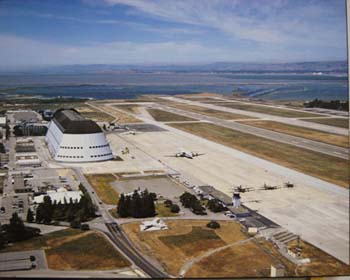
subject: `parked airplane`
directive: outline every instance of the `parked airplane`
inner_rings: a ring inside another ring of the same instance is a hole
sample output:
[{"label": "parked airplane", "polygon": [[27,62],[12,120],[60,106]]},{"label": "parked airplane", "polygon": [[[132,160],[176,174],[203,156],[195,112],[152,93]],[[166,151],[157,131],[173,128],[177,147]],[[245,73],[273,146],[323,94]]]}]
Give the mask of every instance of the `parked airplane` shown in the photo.
[{"label": "parked airplane", "polygon": [[174,155],[167,156],[170,157],[185,157],[189,159],[193,159],[194,157],[204,155],[202,152],[200,155],[200,153],[185,151],[184,150],[179,152]]},{"label": "parked airplane", "polygon": [[251,191],[255,191],[254,190],[253,188],[246,187],[242,187],[242,185],[238,185],[240,186],[234,187],[234,191],[236,192],[243,193]]}]

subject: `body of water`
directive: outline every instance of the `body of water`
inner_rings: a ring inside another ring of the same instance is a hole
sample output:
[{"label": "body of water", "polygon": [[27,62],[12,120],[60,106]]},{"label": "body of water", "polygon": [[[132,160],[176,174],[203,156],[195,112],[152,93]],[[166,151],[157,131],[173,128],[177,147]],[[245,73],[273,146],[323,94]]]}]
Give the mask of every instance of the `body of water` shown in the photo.
[{"label": "body of water", "polygon": [[211,92],[229,95],[233,92],[240,91],[246,96],[264,99],[297,100],[310,100],[316,98],[325,100],[338,99],[348,99],[347,77],[317,75],[255,74],[222,74],[200,73],[145,73],[129,74],[123,73],[121,74],[93,74],[71,75],[0,75],[0,91],[5,95],[18,94],[41,96],[47,98],[61,96],[67,97],[105,99],[110,98],[134,98],[143,94],[169,94]]}]

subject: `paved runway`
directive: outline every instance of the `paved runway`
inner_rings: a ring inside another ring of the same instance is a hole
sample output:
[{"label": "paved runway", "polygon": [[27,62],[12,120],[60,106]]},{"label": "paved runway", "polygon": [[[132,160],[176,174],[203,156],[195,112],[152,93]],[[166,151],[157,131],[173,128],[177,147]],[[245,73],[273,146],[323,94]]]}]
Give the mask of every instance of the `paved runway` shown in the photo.
[{"label": "paved runway", "polygon": [[[229,195],[232,191],[232,187],[239,184],[257,189],[261,187],[264,183],[281,186],[287,181],[294,182],[297,186],[293,189],[280,189],[272,191],[255,191],[242,195],[242,201],[260,200],[260,203],[247,202],[247,206],[253,209],[292,232],[299,235],[304,239],[345,262],[349,262],[349,195],[348,190],[296,171],[224,146],[169,127],[163,124],[158,124],[169,130],[165,132],[144,133],[134,136],[125,135],[126,138],[137,146],[158,158],[163,162],[179,172],[193,184],[209,184]],[[168,152],[175,151],[181,147],[194,152],[205,152],[205,155],[192,160],[180,158],[170,158],[165,156]],[[154,145],[155,138],[158,144]]]},{"label": "paved runway", "polygon": [[284,143],[314,151],[341,158],[348,159],[348,149],[315,141],[282,133],[276,132],[269,130],[251,126],[243,124],[236,122],[229,121],[207,116],[200,114],[187,111],[163,105],[158,104],[154,105],[154,107],[174,113],[194,118],[200,120],[206,120],[218,125],[232,129],[237,130],[241,132],[252,134],[257,136]]},{"label": "paved runway", "polygon": [[[180,98],[172,97],[160,97],[167,100],[184,103],[186,104],[199,106],[211,109],[228,112],[237,114],[246,115],[252,117],[260,118],[266,120],[271,120],[287,124],[299,126],[331,133],[333,133],[347,136],[349,133],[348,129],[340,128],[338,127],[315,123],[305,121],[294,118],[288,118],[260,113],[243,110],[241,110],[219,106],[211,104],[206,104],[195,101],[185,100]],[[325,117],[329,117],[329,115],[325,115]]]}]

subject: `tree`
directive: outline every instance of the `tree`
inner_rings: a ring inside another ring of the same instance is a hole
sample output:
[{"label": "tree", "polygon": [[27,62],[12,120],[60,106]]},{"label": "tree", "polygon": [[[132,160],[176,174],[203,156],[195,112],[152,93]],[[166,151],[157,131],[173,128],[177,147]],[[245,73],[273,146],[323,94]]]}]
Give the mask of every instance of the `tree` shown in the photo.
[{"label": "tree", "polygon": [[42,203],[44,211],[43,216],[43,221],[45,224],[49,224],[50,223],[52,219],[53,211],[54,210],[52,205],[51,198],[48,196],[44,196],[44,202]]},{"label": "tree", "polygon": [[223,211],[227,208],[223,206],[218,199],[212,199],[208,201],[208,205],[207,205],[210,210],[215,213]]},{"label": "tree", "polygon": [[51,222],[54,211],[54,209],[51,200],[49,196],[44,196],[44,200],[43,203],[39,204],[39,205],[36,212],[36,222],[40,223],[41,222],[48,224]]},{"label": "tree", "polygon": [[191,208],[194,204],[196,200],[198,200],[195,195],[191,194],[187,192],[183,193],[180,197],[180,201],[185,208]]},{"label": "tree", "polygon": [[171,207],[172,203],[173,204],[171,200],[168,199],[164,201],[164,205],[167,207]]},{"label": "tree", "polygon": [[210,221],[207,225],[208,229],[209,228],[215,229],[220,228],[220,224],[218,222],[214,221]]},{"label": "tree", "polygon": [[206,215],[207,213],[206,214],[205,210],[201,204],[199,200],[196,200],[191,207],[192,212],[197,215]]},{"label": "tree", "polygon": [[20,241],[26,239],[26,229],[23,222],[19,217],[17,213],[15,212],[10,219],[10,222],[7,228],[8,239],[13,242]]},{"label": "tree", "polygon": [[126,204],[126,199],[124,195],[125,194],[121,194],[121,195],[118,202],[117,208],[117,212],[119,216],[123,218],[128,217],[128,210]]},{"label": "tree", "polygon": [[172,204],[170,207],[170,211],[173,213],[179,213],[180,209],[178,205],[176,204]]},{"label": "tree", "polygon": [[34,214],[30,208],[29,208],[27,213],[27,217],[26,219],[28,223],[32,223],[34,220]]},{"label": "tree", "polygon": [[0,249],[6,248],[5,247],[7,243],[7,240],[5,232],[2,229],[0,225]]},{"label": "tree", "polygon": [[6,151],[5,152],[5,147],[3,143],[0,143],[0,153],[5,153]]},{"label": "tree", "polygon": [[80,229],[81,227],[81,230],[85,231],[90,230],[89,224],[81,224]]}]

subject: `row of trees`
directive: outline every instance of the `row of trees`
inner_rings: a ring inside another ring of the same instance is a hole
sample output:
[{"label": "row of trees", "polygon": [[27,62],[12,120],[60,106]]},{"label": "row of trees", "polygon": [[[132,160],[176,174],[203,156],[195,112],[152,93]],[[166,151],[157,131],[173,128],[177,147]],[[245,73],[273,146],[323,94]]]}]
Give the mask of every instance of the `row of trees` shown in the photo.
[{"label": "row of trees", "polygon": [[[49,196],[45,196],[43,203],[39,204],[37,208],[35,218],[35,222],[49,224],[53,221],[66,221],[71,223],[75,225],[80,225],[80,223],[88,220],[95,217],[96,208],[93,204],[91,199],[85,188],[81,184],[79,187],[83,194],[79,202],[71,200],[63,203],[56,203],[56,200],[53,204]],[[28,223],[34,221],[33,214],[31,211],[28,211],[27,219]]]},{"label": "row of trees", "polygon": [[155,205],[156,195],[155,193],[149,193],[147,189],[141,192],[136,189],[132,195],[127,195],[121,194],[118,204],[117,208],[117,212],[119,216],[123,218],[128,217],[139,218],[152,217],[156,215]]},{"label": "row of trees", "polygon": [[317,99],[313,99],[315,100],[307,102],[304,103],[304,107],[309,108],[315,108],[313,107],[321,108],[338,110],[342,110],[346,111],[349,110],[349,101],[345,101],[335,100],[325,101]]},{"label": "row of trees", "polygon": [[180,201],[182,205],[186,208],[189,208],[194,214],[199,215],[205,215],[207,214],[204,207],[201,204],[200,200],[198,200],[196,196],[187,192],[184,192],[180,197]]},{"label": "row of trees", "polygon": [[26,240],[39,235],[40,233],[40,229],[25,226],[22,220],[19,218],[17,213],[14,213],[10,219],[9,224],[5,224],[1,226],[0,227],[0,249],[4,248],[8,242],[16,242]]}]

